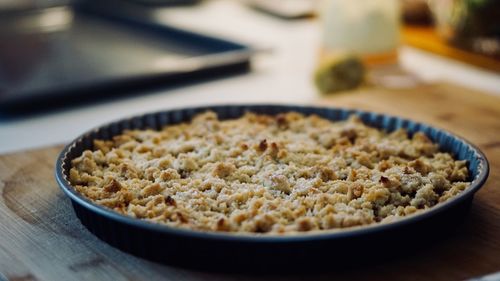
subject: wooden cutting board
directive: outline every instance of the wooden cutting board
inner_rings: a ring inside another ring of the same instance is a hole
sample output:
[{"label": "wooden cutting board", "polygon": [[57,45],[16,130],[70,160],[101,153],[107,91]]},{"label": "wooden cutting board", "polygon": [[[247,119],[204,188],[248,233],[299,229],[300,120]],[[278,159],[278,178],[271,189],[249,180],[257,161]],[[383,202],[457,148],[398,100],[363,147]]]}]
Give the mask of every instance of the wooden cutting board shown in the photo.
[{"label": "wooden cutting board", "polygon": [[[277,280],[313,279],[328,280],[338,279],[363,280],[460,280],[500,270],[500,98],[454,86],[441,84],[424,86],[409,90],[395,90],[371,89],[342,94],[319,100],[317,104],[365,109],[398,115],[429,123],[449,130],[468,139],[477,145],[486,153],[491,165],[490,177],[485,186],[476,196],[469,216],[452,237],[435,237],[439,242],[418,253],[410,253],[394,261],[383,263],[376,263],[377,253],[360,253],[365,258],[373,259],[375,265],[319,275],[313,273],[302,276],[260,276],[260,279]],[[253,280],[256,276],[232,275],[198,272],[166,266],[147,261],[122,252],[98,240],[81,225],[71,209],[70,202],[59,189],[54,179],[54,163],[61,146],[0,156],[0,279],[15,280],[150,280],[164,279],[181,280]],[[403,247],[407,243],[413,243],[402,237],[397,243]]]},{"label": "wooden cutting board", "polygon": [[410,26],[406,25],[401,29],[402,41],[405,44],[418,48],[443,56],[470,64],[497,72],[500,72],[500,59],[476,53],[455,47],[445,42],[437,33],[433,27],[421,26]]}]

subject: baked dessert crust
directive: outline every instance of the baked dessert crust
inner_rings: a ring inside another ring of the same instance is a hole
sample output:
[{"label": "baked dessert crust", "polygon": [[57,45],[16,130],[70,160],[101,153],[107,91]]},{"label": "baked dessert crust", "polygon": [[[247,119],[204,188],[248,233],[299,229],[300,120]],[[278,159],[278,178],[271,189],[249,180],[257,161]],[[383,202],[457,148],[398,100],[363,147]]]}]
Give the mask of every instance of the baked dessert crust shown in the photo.
[{"label": "baked dessert crust", "polygon": [[422,133],[416,133],[410,138],[403,129],[389,133],[367,126],[355,115],[343,122],[333,122],[314,115],[306,116],[293,112],[271,116],[248,113],[240,118],[220,121],[214,112],[205,112],[194,117],[190,123],[167,126],[160,131],[146,130],[126,131],[110,140],[94,140],[94,149],[85,151],[71,162],[70,180],[78,192],[94,202],[131,217],[188,229],[226,232],[280,234],[341,229],[350,227],[390,222],[427,209],[460,193],[469,186],[466,162],[456,160],[448,153],[439,152],[438,147]]}]

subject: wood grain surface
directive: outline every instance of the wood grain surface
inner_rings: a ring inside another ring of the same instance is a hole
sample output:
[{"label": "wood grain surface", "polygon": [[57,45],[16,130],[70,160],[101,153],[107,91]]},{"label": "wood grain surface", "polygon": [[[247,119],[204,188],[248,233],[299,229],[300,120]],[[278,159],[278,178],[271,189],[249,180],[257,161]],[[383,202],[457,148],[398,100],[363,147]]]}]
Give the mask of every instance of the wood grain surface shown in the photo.
[{"label": "wood grain surface", "polygon": [[[446,280],[460,280],[500,270],[500,98],[453,86],[443,85],[421,86],[415,89],[391,91],[379,89],[362,90],[333,96],[319,100],[318,104],[365,109],[407,117],[447,129],[470,140],[485,152],[491,164],[490,176],[485,186],[476,196],[470,213],[454,235],[447,237],[436,237],[437,243],[417,253],[411,253],[389,262],[376,262],[377,253],[360,253],[363,259],[374,259],[374,265],[341,270],[329,273],[287,276],[258,276],[262,280]],[[62,146],[54,147],[0,156],[0,279],[13,280],[230,280],[254,280],[256,276],[199,272],[156,264],[122,252],[98,240],[81,225],[71,209],[70,202],[59,189],[54,179],[54,162]],[[397,243],[403,246],[411,242],[402,237]]]}]

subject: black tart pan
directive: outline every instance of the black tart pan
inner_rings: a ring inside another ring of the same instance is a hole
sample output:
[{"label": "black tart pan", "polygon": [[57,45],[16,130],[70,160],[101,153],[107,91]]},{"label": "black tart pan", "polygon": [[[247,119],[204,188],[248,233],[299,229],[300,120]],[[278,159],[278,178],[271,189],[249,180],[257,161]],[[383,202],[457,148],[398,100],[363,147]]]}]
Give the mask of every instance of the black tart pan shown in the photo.
[{"label": "black tart pan", "polygon": [[[371,263],[387,258],[411,256],[415,251],[424,251],[432,242],[445,240],[464,218],[471,204],[474,195],[485,183],[489,170],[487,159],[481,151],[465,140],[446,131],[420,123],[388,115],[349,109],[279,105],[221,105],[169,110],[129,118],[104,125],[83,134],[64,148],[57,160],[56,169],[56,179],[61,188],[70,199],[76,215],[87,229],[102,240],[119,249],[140,257],[167,264],[214,271],[276,272],[325,271]],[[352,114],[358,114],[366,124],[389,131],[404,127],[411,134],[420,130],[440,146],[440,150],[449,152],[459,159],[466,160],[470,174],[471,186],[459,195],[424,212],[390,223],[373,225],[339,231],[329,231],[300,235],[275,236],[193,231],[171,227],[125,216],[93,203],[75,191],[68,179],[71,161],[87,149],[93,149],[93,139],[109,139],[127,129],[159,129],[167,125],[189,121],[195,114],[209,110],[217,113],[220,119],[238,118],[247,111],[271,115],[292,111],[317,115],[332,120],[343,120]]]}]

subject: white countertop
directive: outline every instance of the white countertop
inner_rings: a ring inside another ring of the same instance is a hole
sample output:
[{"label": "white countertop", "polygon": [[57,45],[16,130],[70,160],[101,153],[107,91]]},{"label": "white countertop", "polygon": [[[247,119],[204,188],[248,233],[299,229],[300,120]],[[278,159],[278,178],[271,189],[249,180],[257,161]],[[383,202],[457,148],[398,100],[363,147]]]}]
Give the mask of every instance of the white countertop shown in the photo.
[{"label": "white countertop", "polygon": [[[68,142],[86,130],[112,120],[141,113],[176,107],[223,103],[266,102],[274,102],[303,104],[312,103],[317,97],[311,78],[320,44],[319,26],[316,20],[285,21],[257,12],[233,0],[213,0],[196,7],[171,9],[158,12],[158,19],[179,26],[242,42],[253,46],[273,49],[271,53],[257,56],[253,61],[253,69],[249,73],[166,91],[160,91],[143,96],[137,95],[129,98],[52,112],[23,119],[11,120],[0,120],[0,153],[6,153],[15,151]],[[408,47],[401,47],[399,59],[403,68],[412,72],[425,81],[443,80],[486,91],[500,96],[500,74],[487,71]]]}]

